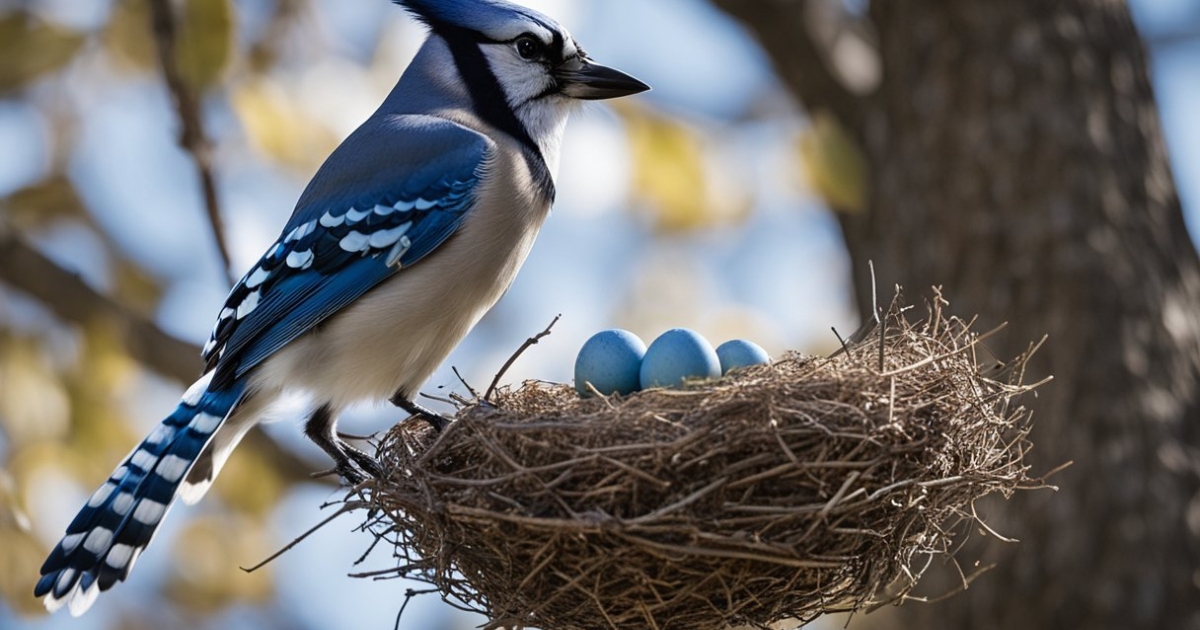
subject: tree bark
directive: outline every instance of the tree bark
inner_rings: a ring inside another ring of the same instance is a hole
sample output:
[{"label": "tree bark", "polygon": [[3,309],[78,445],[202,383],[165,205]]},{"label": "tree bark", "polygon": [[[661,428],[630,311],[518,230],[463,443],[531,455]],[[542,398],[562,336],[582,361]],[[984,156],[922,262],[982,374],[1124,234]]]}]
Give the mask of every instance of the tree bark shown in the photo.
[{"label": "tree bark", "polygon": [[[868,16],[879,36],[883,84],[839,118],[859,140],[871,167],[868,211],[839,215],[855,268],[857,297],[869,308],[866,262],[873,259],[882,288],[901,283],[912,293],[941,284],[959,315],[981,314],[983,325],[1010,322],[1007,332],[990,346],[1002,357],[1012,356],[1047,332],[1050,340],[1032,366],[1056,378],[1028,403],[1036,410],[1033,464],[1044,471],[1070,459],[1076,463],[1053,480],[1062,491],[1029,493],[984,508],[989,523],[1022,543],[974,540],[961,556],[998,564],[963,593],[937,605],[910,604],[898,610],[908,628],[1034,629],[1047,628],[1200,628],[1200,261],[1187,233],[1169,167],[1142,46],[1124,2],[1117,0],[946,2],[939,0],[885,0],[872,3]],[[798,74],[794,40],[805,37],[798,3],[713,0],[758,34],[785,82],[805,105],[835,106],[845,95],[825,95],[827,81]]]}]

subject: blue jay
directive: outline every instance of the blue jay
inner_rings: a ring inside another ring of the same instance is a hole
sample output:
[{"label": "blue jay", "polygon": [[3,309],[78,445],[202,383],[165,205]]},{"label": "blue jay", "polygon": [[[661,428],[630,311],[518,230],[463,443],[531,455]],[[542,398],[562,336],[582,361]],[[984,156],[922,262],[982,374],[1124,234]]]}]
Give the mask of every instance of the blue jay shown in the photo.
[{"label": "blue jay", "polygon": [[81,509],[43,565],[35,593],[52,612],[66,604],[73,615],[83,614],[101,593],[126,578],[177,496],[189,504],[200,499],[238,442],[285,389],[309,392],[317,407],[305,424],[305,434],[333,458],[336,471],[351,484],[380,473],[372,458],[340,440],[334,427],[339,411],[358,400],[386,400],[440,428],[448,421],[412,402],[419,387],[506,290],[525,259],[554,199],[559,148],[567,116],[578,101],[624,97],[650,88],[624,73],[592,62],[565,29],[546,16],[502,0],[394,0],[429,28],[428,38],[381,107],[331,154],[303,193],[280,237],[231,291],[203,353],[207,372],[187,390],[177,408],[138,445]]}]

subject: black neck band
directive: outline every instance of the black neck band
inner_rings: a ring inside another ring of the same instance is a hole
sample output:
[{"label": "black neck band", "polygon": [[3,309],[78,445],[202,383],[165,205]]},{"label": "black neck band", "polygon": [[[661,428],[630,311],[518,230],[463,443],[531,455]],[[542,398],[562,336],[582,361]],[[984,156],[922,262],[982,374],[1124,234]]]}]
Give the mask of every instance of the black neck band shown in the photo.
[{"label": "black neck band", "polygon": [[472,31],[438,24],[436,30],[447,42],[458,70],[470,94],[476,113],[488,124],[516,139],[522,147],[524,156],[535,183],[550,202],[554,200],[555,186],[541,149],[533,139],[525,126],[517,117],[507,101],[507,97],[480,47],[487,40]]}]

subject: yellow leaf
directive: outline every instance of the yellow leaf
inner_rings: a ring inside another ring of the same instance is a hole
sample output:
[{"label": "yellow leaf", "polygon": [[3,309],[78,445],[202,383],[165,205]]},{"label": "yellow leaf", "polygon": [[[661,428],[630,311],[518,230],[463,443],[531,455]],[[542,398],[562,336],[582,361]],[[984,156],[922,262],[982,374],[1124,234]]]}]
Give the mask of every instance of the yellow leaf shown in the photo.
[{"label": "yellow leaf", "polygon": [[23,11],[16,11],[0,16],[0,95],[21,88],[27,83],[62,67],[76,54],[85,39],[83,35],[42,21]]},{"label": "yellow leaf", "polygon": [[185,525],[174,546],[176,572],[169,579],[166,585],[166,592],[184,607],[200,613],[208,613],[239,603],[261,604],[269,600],[273,593],[270,565],[252,573],[243,572],[239,566],[249,566],[271,551],[273,543],[261,522],[249,518],[225,514],[193,519]]},{"label": "yellow leaf", "polygon": [[232,95],[232,103],[254,148],[272,159],[302,170],[314,170],[327,155],[336,147],[338,140],[331,131],[319,121],[311,118],[298,108],[282,86],[268,78],[259,78],[236,86]]},{"label": "yellow leaf", "polygon": [[25,232],[47,227],[64,219],[81,219],[90,221],[83,202],[71,182],[65,175],[55,174],[42,181],[13,192],[5,201],[6,217],[14,226]]},{"label": "yellow leaf", "polygon": [[866,159],[855,141],[832,115],[823,111],[819,111],[812,117],[811,126],[801,137],[799,147],[803,171],[811,187],[835,211],[854,213],[864,211],[866,204],[868,168]]},{"label": "yellow leaf", "polygon": [[[229,0],[188,0],[174,12],[176,32],[175,49],[177,69],[184,81],[196,92],[218,81],[229,66],[233,53],[234,13]],[[120,0],[115,6],[105,34],[106,45],[115,58],[127,68],[138,71],[159,71],[159,60],[148,0]]]},{"label": "yellow leaf", "polygon": [[0,343],[0,415],[8,440],[17,445],[64,436],[68,430],[71,405],[65,388],[32,339],[2,339]]},{"label": "yellow leaf", "polygon": [[243,448],[236,451],[230,458],[220,474],[219,480],[213,487],[230,507],[248,515],[265,517],[275,508],[285,489],[279,473],[273,466],[258,453]]},{"label": "yellow leaf", "polygon": [[40,601],[30,596],[38,577],[38,569],[48,549],[44,548],[30,532],[29,521],[16,497],[14,479],[6,472],[0,469],[0,540],[4,541],[0,546],[0,598],[22,615],[38,614],[42,608]]},{"label": "yellow leaf", "polygon": [[103,41],[112,58],[121,66],[127,69],[142,72],[157,71],[158,65],[157,54],[151,28],[148,0],[120,0],[114,4],[110,18],[104,33]]},{"label": "yellow leaf", "polygon": [[115,287],[114,293],[122,304],[131,307],[137,312],[147,314],[153,313],[161,301],[164,290],[161,280],[129,259],[118,257],[114,259],[115,271],[114,275]]},{"label": "yellow leaf", "polygon": [[228,66],[232,56],[234,24],[233,10],[229,0],[188,0],[176,23],[179,30],[176,50],[178,69],[183,79],[197,91],[218,81]]},{"label": "yellow leaf", "polygon": [[730,175],[713,166],[708,158],[709,148],[698,130],[664,116],[626,105],[618,108],[626,124],[634,162],[634,194],[643,200],[656,230],[669,233],[692,231],[742,219],[748,214],[751,204],[747,196],[734,189]]}]

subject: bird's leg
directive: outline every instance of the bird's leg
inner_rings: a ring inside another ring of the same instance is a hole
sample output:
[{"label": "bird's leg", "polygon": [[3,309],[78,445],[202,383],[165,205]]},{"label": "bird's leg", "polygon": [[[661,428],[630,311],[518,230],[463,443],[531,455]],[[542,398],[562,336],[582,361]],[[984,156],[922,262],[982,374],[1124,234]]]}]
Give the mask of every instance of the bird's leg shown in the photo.
[{"label": "bird's leg", "polygon": [[382,477],[382,471],[376,461],[365,453],[347,444],[338,438],[335,431],[336,419],[331,408],[327,405],[322,405],[314,412],[305,425],[305,434],[334,460],[335,465],[334,470],[351,485],[356,485],[365,480],[364,472],[374,477]]},{"label": "bird's leg", "polygon": [[419,417],[427,422],[435,431],[440,433],[451,421],[443,416],[437,413],[427,409],[414,402],[403,392],[398,392],[389,400],[392,404],[407,412],[412,416]]}]

